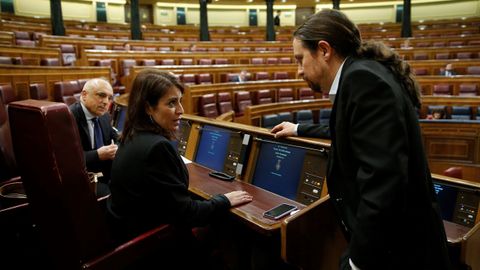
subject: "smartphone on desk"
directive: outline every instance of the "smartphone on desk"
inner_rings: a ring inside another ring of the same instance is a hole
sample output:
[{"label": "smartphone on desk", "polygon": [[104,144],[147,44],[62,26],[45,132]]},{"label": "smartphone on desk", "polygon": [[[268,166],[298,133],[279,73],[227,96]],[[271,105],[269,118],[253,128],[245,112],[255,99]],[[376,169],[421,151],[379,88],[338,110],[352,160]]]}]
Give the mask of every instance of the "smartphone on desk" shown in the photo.
[{"label": "smartphone on desk", "polygon": [[297,210],[297,208],[296,206],[284,203],[281,204],[263,213],[263,215],[264,217],[276,220],[281,218],[287,215],[293,211]]}]

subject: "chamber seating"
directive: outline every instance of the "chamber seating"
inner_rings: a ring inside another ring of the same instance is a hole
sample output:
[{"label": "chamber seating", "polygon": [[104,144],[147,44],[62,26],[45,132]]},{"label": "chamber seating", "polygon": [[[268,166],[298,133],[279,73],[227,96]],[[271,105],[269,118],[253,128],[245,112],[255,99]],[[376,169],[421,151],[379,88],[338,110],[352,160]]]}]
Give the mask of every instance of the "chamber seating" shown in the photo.
[{"label": "chamber seating", "polygon": [[458,178],[459,179],[463,179],[463,172],[461,167],[450,167],[445,170],[444,169],[443,175],[450,177]]},{"label": "chamber seating", "polygon": [[173,59],[162,59],[161,61],[161,65],[175,65],[175,60]]},{"label": "chamber seating", "polygon": [[15,94],[14,90],[10,84],[3,84],[5,85],[0,85],[0,96],[2,97],[3,101],[4,104],[7,105],[12,102],[18,100],[17,96]]},{"label": "chamber seating", "polygon": [[6,109],[6,105],[3,100],[3,98],[0,94],[0,182],[4,182],[9,180],[18,175],[13,148],[12,141],[8,116]]},{"label": "chamber seating", "polygon": [[279,59],[279,63],[282,64],[291,64],[292,62],[291,58],[289,57],[282,57]]},{"label": "chamber seating", "polygon": [[239,92],[235,92],[235,107],[236,115],[243,115],[244,111],[246,107],[252,105],[251,97],[250,96],[250,92],[246,91],[237,91]]},{"label": "chamber seating", "polygon": [[459,87],[459,96],[477,96],[478,94],[478,86],[475,84],[460,84]]},{"label": "chamber seating", "polygon": [[328,109],[321,109],[319,112],[319,124],[322,125],[326,125],[328,126],[329,124],[331,112],[331,108],[326,108]]},{"label": "chamber seating", "polygon": [[277,94],[278,92],[278,102],[285,102],[294,100],[293,91],[293,89],[291,88],[279,88]]},{"label": "chamber seating", "polygon": [[60,50],[62,54],[63,64],[64,65],[68,66],[70,65],[74,65],[76,60],[75,48],[74,45],[70,44],[61,44],[60,46]]},{"label": "chamber seating", "polygon": [[270,129],[277,125],[277,124],[281,123],[278,118],[278,115],[276,114],[265,114],[267,115],[262,115],[261,122],[261,127],[262,127]]},{"label": "chamber seating", "polygon": [[262,58],[258,58],[256,57],[251,59],[251,64],[264,64],[264,59]]},{"label": "chamber seating", "polygon": [[415,68],[414,67],[413,72],[416,76],[419,76],[428,75],[428,69],[426,68]]},{"label": "chamber seating", "polygon": [[121,244],[111,237],[110,229],[106,220],[105,211],[95,196],[84,166],[83,153],[75,120],[65,104],[33,100],[24,100],[12,104],[9,108],[9,116],[13,119],[11,127],[13,143],[25,190],[29,200],[29,206],[38,233],[40,247],[47,257],[43,266],[49,269],[123,269],[160,245],[169,233],[169,226],[163,225]]},{"label": "chamber seating", "polygon": [[198,64],[201,65],[212,65],[212,59],[199,59]]},{"label": "chamber seating", "polygon": [[140,61],[140,65],[145,66],[154,66],[156,65],[156,61],[153,59],[144,59]]},{"label": "chamber seating", "polygon": [[184,74],[181,76],[183,84],[186,85],[191,85],[196,84],[196,81],[195,74]]},{"label": "chamber seating", "polygon": [[471,107],[467,106],[452,106],[451,109],[450,119],[463,120],[470,120],[472,117],[472,112]]},{"label": "chamber seating", "polygon": [[204,116],[210,118],[214,118],[218,116],[219,115],[217,107],[216,96],[215,94],[205,94],[199,98],[199,112],[201,116]]},{"label": "chamber seating", "polygon": [[48,93],[47,91],[44,83],[33,83],[35,84],[30,84],[29,89],[30,98],[38,100],[47,100],[48,98]]},{"label": "chamber seating", "polygon": [[296,112],[295,123],[302,124],[312,124],[314,123],[313,118],[313,114],[311,110],[300,110]]},{"label": "chamber seating", "polygon": [[59,59],[55,58],[42,58],[40,61],[40,65],[43,66],[61,66]]},{"label": "chamber seating", "polygon": [[13,59],[10,57],[4,56],[0,56],[0,64],[5,64],[10,65],[14,64]]},{"label": "chamber seating", "polygon": [[274,72],[273,77],[274,80],[278,80],[289,79],[289,75],[288,72],[280,71],[278,72]]},{"label": "chamber seating", "polygon": [[286,122],[293,122],[293,114],[290,112],[280,112],[276,115],[278,115],[279,124],[280,123],[285,121]]},{"label": "chamber seating", "polygon": [[467,67],[467,69],[466,74],[469,75],[480,75],[480,66],[469,66],[471,67]]},{"label": "chamber seating", "polygon": [[62,102],[68,105],[70,105],[74,103],[78,100],[79,100],[79,95],[81,91],[78,81],[66,81],[64,82],[56,82],[54,85],[54,92],[53,97],[54,95],[54,101],[58,102]]},{"label": "chamber seating", "polygon": [[222,93],[218,93],[218,112],[221,114],[223,114],[233,110],[231,96],[229,92],[220,92]]},{"label": "chamber seating", "polygon": [[299,100],[313,99],[315,98],[313,90],[310,90],[312,89],[305,87],[303,87],[298,89],[298,94]]},{"label": "chamber seating", "polygon": [[214,59],[214,64],[218,65],[221,64],[229,64],[229,63],[228,59],[224,58],[216,58],[218,59]]},{"label": "chamber seating", "polygon": [[266,64],[278,64],[278,58],[270,57],[269,56],[266,60]]},{"label": "chamber seating", "polygon": [[449,84],[435,84],[433,87],[433,95],[452,95],[453,93],[453,86]]},{"label": "chamber seating", "polygon": [[120,61],[121,70],[120,71],[120,76],[122,77],[129,76],[130,72],[130,68],[134,66],[136,66],[136,60],[134,59],[124,59]]},{"label": "chamber seating", "polygon": [[184,58],[186,59],[180,59],[180,65],[193,65],[193,59],[188,59]]},{"label": "chamber seating", "polygon": [[435,59],[439,60],[446,59],[450,59],[450,54],[448,53],[436,53],[435,55]]},{"label": "chamber seating", "polygon": [[255,80],[269,80],[269,76],[268,72],[260,71],[255,74]]},{"label": "chamber seating", "polygon": [[207,73],[203,73],[201,74],[197,74],[196,77],[196,83],[199,84],[211,84],[212,82],[212,78],[211,74]]},{"label": "chamber seating", "polygon": [[261,90],[259,90],[255,92],[254,93],[254,104],[265,104],[272,103],[273,101],[271,93],[271,90],[265,89]]}]

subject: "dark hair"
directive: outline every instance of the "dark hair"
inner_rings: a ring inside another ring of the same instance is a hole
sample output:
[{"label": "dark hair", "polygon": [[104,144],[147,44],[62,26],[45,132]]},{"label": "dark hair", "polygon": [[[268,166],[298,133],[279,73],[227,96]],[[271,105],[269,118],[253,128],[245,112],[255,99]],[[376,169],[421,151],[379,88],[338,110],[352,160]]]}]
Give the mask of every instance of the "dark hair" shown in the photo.
[{"label": "dark hair", "polygon": [[178,88],[183,94],[184,87],[174,75],[170,73],[153,69],[145,69],[140,71],[133,81],[131,91],[129,95],[128,105],[125,126],[119,142],[123,143],[132,138],[135,133],[141,131],[148,131],[157,133],[169,138],[173,136],[172,132],[166,130],[153,121],[146,111],[148,106],[155,107],[160,99],[173,87]]},{"label": "dark hair", "polygon": [[338,10],[328,9],[324,9],[309,17],[293,34],[294,38],[301,40],[304,47],[308,49],[312,54],[316,54],[318,46],[318,42],[322,40],[327,41],[339,56],[344,57],[353,57],[376,60],[385,66],[393,72],[410,98],[412,102],[416,107],[420,107],[420,94],[419,87],[416,81],[408,63],[402,60],[398,54],[381,42],[370,41],[362,42],[359,29],[347,16]]}]

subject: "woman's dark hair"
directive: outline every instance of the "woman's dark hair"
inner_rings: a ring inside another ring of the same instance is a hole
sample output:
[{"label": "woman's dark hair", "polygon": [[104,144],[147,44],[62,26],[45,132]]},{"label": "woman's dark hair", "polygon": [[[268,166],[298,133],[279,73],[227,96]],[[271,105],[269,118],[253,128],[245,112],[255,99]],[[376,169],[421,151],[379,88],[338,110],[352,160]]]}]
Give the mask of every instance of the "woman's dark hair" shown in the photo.
[{"label": "woman's dark hair", "polygon": [[402,60],[398,54],[381,42],[370,41],[362,42],[359,30],[353,22],[349,20],[347,16],[338,10],[328,9],[324,9],[309,17],[293,34],[294,38],[302,41],[303,46],[315,55],[317,51],[318,42],[322,40],[327,41],[334,50],[338,54],[342,57],[352,57],[376,60],[381,63],[392,71],[400,82],[415,106],[420,108],[420,94],[419,87],[416,81],[408,63]]},{"label": "woman's dark hair", "polygon": [[152,119],[147,113],[148,106],[155,107],[160,99],[173,87],[177,88],[183,93],[184,89],[183,86],[173,74],[155,69],[145,69],[138,73],[133,82],[129,97],[125,126],[120,139],[121,144],[127,141],[137,132],[142,131],[149,131],[161,134],[168,138],[173,138],[173,133],[164,129],[155,122]]}]

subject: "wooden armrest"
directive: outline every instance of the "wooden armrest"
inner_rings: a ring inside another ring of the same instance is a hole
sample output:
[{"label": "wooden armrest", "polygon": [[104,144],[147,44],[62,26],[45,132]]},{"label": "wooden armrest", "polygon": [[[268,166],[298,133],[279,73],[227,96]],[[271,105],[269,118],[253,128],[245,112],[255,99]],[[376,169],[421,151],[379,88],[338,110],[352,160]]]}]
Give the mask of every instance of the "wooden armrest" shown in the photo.
[{"label": "wooden armrest", "polygon": [[232,109],[231,111],[226,112],[216,117],[217,120],[227,121],[230,122],[234,122],[235,113]]}]

